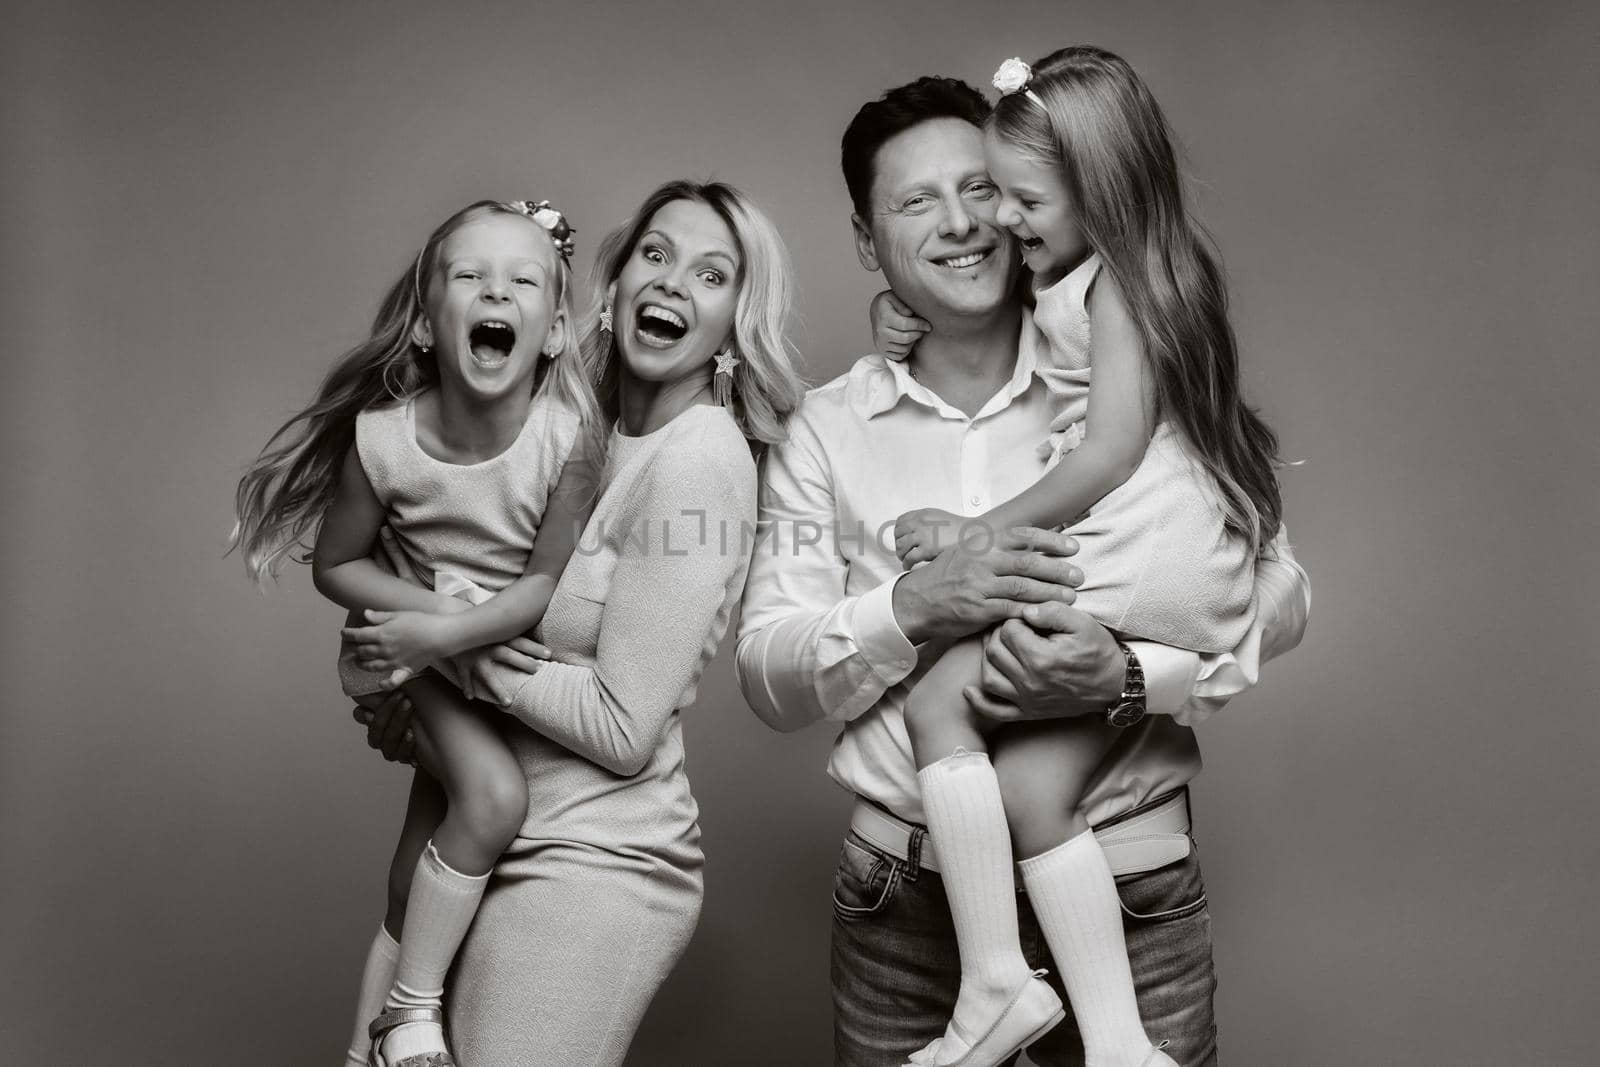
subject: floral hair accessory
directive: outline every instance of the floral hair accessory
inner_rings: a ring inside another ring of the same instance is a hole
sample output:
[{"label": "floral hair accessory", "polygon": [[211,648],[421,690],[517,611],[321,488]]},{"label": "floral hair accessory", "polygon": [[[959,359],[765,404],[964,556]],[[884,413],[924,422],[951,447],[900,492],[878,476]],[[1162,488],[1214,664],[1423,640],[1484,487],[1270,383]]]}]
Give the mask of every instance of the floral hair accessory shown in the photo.
[{"label": "floral hair accessory", "polygon": [[997,69],[992,78],[992,85],[1003,97],[1020,92],[1040,107],[1044,107],[1043,100],[1029,87],[1033,74],[1031,67],[1017,56],[1004,61]]},{"label": "floral hair accessory", "polygon": [[519,200],[510,202],[507,206],[529,218],[548,232],[563,259],[569,261],[575,249],[573,238],[576,231],[567,221],[561,212],[552,206],[548,200],[532,201]]}]

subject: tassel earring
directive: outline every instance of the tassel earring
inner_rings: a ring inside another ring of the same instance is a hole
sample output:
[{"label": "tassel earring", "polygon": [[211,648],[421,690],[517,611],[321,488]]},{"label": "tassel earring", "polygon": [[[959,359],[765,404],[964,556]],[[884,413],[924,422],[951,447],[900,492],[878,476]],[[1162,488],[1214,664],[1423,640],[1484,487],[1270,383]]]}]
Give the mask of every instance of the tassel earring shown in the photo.
[{"label": "tassel earring", "polygon": [[716,370],[713,379],[713,396],[719,406],[728,407],[732,404],[734,392],[734,370],[742,360],[730,347],[715,355]]}]

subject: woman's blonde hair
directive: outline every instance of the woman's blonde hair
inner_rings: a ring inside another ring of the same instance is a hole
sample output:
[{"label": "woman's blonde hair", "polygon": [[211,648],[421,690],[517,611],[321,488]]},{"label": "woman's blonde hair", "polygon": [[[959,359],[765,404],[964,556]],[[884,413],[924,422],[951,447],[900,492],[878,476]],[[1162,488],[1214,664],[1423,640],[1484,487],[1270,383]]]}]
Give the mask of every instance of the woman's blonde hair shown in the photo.
[{"label": "woman's blonde hair", "polygon": [[[804,391],[786,334],[793,301],[792,269],[786,246],[771,220],[739,190],[722,182],[697,183],[678,179],[653,190],[628,220],[601,241],[592,277],[596,312],[659,209],[680,199],[705,204],[727,224],[739,247],[740,265],[734,321],[734,349],[741,360],[730,375],[717,374],[714,388],[756,450],[784,440],[786,418],[797,408]],[[616,416],[619,355],[613,334],[599,327],[597,313],[585,319],[584,345],[601,408],[613,421]]]},{"label": "woman's blonde hair", "polygon": [[[528,219],[527,213],[507,203],[483,200],[461,209],[434,230],[407,270],[387,290],[367,338],[340,357],[326,377],[314,402],[280,426],[238,483],[235,499],[236,520],[227,551],[240,550],[249,575],[258,583],[275,574],[285,558],[307,563],[312,539],[335,492],[343,459],[354,444],[356,415],[369,408],[406,399],[439,382],[435,359],[416,345],[413,331],[425,312],[425,298],[444,242],[465,224],[483,216],[503,214]],[[533,392],[546,391],[580,419],[580,446],[598,456],[603,435],[600,414],[581,348],[582,322],[577,318],[573,276],[566,257],[559,255],[556,306],[568,323],[562,348],[538,364]]]},{"label": "woman's blonde hair", "polygon": [[1002,96],[989,120],[991,130],[1030,158],[1059,170],[1073,201],[1079,226],[1123,293],[1139,328],[1156,385],[1161,414],[1182,429],[1223,494],[1228,525],[1258,549],[1275,536],[1281,521],[1277,436],[1242,399],[1236,339],[1229,320],[1226,281],[1208,238],[1185,204],[1181,178],[1164,114],[1144,83],[1122,58],[1096,47],[1078,46],[1060,49],[1034,64],[1026,89]]}]

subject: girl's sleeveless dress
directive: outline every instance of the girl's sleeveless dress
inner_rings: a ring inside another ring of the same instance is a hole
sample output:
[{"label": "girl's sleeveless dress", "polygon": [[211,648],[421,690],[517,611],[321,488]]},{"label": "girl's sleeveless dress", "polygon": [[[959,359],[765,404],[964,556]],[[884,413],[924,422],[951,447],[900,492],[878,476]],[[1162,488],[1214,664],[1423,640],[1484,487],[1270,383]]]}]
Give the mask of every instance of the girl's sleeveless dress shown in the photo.
[{"label": "girl's sleeveless dress", "polygon": [[[385,512],[395,551],[374,553],[381,565],[398,555],[420,585],[479,604],[523,575],[552,489],[577,438],[577,419],[562,404],[536,396],[518,438],[504,452],[482,463],[459,465],[432,458],[416,441],[415,397],[358,414],[356,425],[356,450],[363,469]],[[356,664],[351,644],[344,641],[339,656],[339,676],[345,693],[353,697],[377,692],[386,673],[367,671]],[[351,625],[365,625],[353,616]]]},{"label": "girl's sleeveless dress", "polygon": [[[1141,463],[1128,480],[1095,503],[1083,517],[1065,527],[1080,545],[1074,560],[1086,576],[1075,605],[1120,634],[1204,652],[1222,652],[1236,647],[1254,616],[1254,560],[1246,540],[1225,527],[1221,493],[1180,430],[1165,420],[1158,423]],[[1024,332],[1023,343],[1034,347],[1039,374],[1060,407],[1041,450],[1051,468],[1084,440],[1091,370],[1091,340],[1086,298],[1102,264],[1094,254],[1060,281],[1037,292],[1032,329]]]}]

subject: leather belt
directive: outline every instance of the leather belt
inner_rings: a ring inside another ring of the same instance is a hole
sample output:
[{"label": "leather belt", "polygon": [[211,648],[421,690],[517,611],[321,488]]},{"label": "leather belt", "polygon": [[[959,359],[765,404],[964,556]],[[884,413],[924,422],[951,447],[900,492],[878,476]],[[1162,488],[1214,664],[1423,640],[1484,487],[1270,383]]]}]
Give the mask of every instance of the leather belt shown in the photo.
[{"label": "leather belt", "polygon": [[[1094,833],[1102,847],[1113,875],[1137,874],[1155,870],[1188,857],[1192,847],[1187,791],[1186,787],[1114,819],[1110,824],[1095,828]],[[861,838],[897,859],[913,863],[917,868],[938,872],[940,868],[936,847],[925,827],[904,821],[878,805],[858,796],[852,812],[850,829]]]}]

